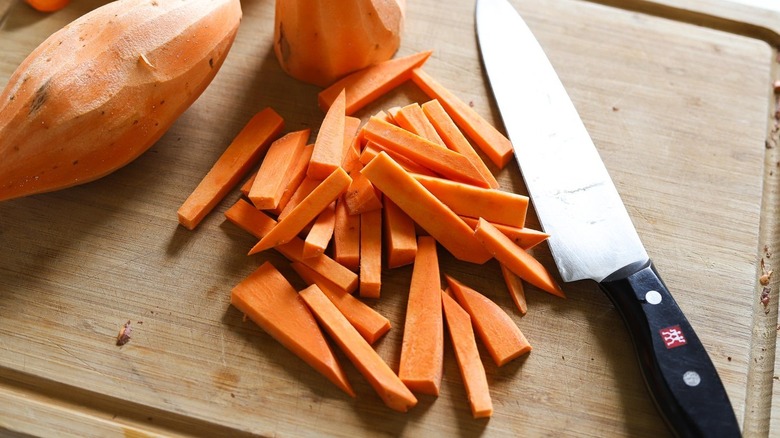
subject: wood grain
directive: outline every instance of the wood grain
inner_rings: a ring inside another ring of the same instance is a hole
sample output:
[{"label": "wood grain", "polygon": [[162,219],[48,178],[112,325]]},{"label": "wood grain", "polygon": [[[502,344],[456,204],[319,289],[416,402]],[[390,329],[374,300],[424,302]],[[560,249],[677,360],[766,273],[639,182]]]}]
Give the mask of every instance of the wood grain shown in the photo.
[{"label": "wood grain", "polygon": [[[130,165],[96,183],[0,204],[0,404],[14,407],[0,411],[0,428],[37,435],[136,436],[143,434],[219,436],[266,435],[289,436],[499,436],[514,435],[667,437],[668,433],[644,388],[627,334],[615,310],[595,285],[583,282],[564,286],[569,298],[563,301],[528,287],[529,314],[520,318],[502,283],[498,265],[472,266],[442,254],[441,269],[488,295],[510,312],[535,348],[529,357],[497,369],[482,349],[496,414],[488,421],[473,421],[452,352],[447,350],[441,397],[420,397],[420,404],[405,415],[388,410],[345,357],[339,356],[359,397],[350,399],[228,305],[230,288],[268,259],[300,287],[302,283],[281,257],[272,251],[248,258],[245,253],[256,241],[223,219],[236,191],[192,233],[176,225],[176,210],[247,119],[269,105],[286,118],[288,131],[317,127],[324,116],[315,103],[318,89],[285,77],[271,51],[273,2],[243,2],[244,19],[234,47],[212,85],[158,144]],[[758,262],[778,245],[778,155],[767,139],[777,141],[771,83],[776,75],[773,47],[760,39],[642,12],[575,0],[513,1],[544,46],[596,143],[651,256],[706,346],[723,379],[746,436],[765,436],[777,431],[778,409],[771,407],[775,333],[765,330],[777,316],[777,282],[773,280],[770,307],[759,303]],[[495,124],[501,125],[480,65],[473,22],[473,2],[408,1],[408,21],[399,55],[434,49],[425,69]],[[82,0],[53,15],[38,14],[21,4],[12,6],[0,30],[0,86],[29,52],[55,29],[106,1]],[[378,352],[397,370],[410,268],[385,271],[382,299],[369,303],[392,321],[393,329],[377,345]],[[425,98],[409,83],[360,113],[363,118],[379,109]],[[512,165],[497,174],[504,189],[525,192],[519,172]],[[750,9],[713,2],[706,16],[736,11],[742,20]],[[117,331],[129,320],[134,328],[129,344],[115,346]],[[534,251],[545,264],[554,267],[545,246]]]}]

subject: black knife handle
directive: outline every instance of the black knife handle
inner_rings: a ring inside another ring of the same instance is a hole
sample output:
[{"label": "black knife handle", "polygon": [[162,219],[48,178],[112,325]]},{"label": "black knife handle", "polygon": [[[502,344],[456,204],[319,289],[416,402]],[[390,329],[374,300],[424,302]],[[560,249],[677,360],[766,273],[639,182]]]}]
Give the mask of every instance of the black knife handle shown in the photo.
[{"label": "black knife handle", "polygon": [[631,335],[645,381],[657,407],[673,432],[680,437],[740,437],[741,433],[730,401],[716,370],[700,340],[658,274],[652,262],[648,262],[637,269],[630,269],[628,274],[619,272],[605,279],[600,285],[620,313]]}]

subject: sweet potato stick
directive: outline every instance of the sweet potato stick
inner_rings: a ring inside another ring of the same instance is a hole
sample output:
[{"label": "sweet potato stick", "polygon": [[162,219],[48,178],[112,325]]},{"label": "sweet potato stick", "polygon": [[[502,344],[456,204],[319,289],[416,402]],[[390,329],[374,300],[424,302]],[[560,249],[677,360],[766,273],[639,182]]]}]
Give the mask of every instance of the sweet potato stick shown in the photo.
[{"label": "sweet potato stick", "polygon": [[498,182],[486,164],[451,118],[438,100],[434,99],[422,104],[421,108],[448,148],[460,153],[470,160],[487,182],[490,188],[499,188],[500,186]]},{"label": "sweet potato stick", "polygon": [[335,224],[335,201],[330,204],[318,215],[306,237],[303,250],[303,257],[306,258],[316,257],[322,255],[327,247],[333,235]]},{"label": "sweet potato stick", "polygon": [[449,90],[420,68],[415,68],[412,73],[412,81],[431,98],[439,100],[450,116],[457,124],[480,148],[497,167],[503,168],[512,157],[513,149],[511,142],[491,124]]},{"label": "sweet potato stick", "polygon": [[283,219],[250,250],[249,255],[262,251],[287,242],[293,238],[311,222],[319,213],[339,196],[350,185],[351,179],[340,167],[321,183]]},{"label": "sweet potato stick", "polygon": [[492,257],[476,239],[471,228],[450,209],[429,192],[406,171],[389,157],[386,153],[382,152],[361,170],[383,194],[388,197],[420,226],[432,236],[455,257],[461,260],[480,264],[484,263]]},{"label": "sweet potato stick", "polygon": [[[280,245],[274,248],[288,259],[292,261],[298,261],[312,269],[341,288],[351,293],[357,289],[358,283],[358,278],[356,274],[336,261],[324,254],[317,257],[303,258],[303,249],[304,243],[301,239],[296,237],[286,244]],[[276,221],[244,200],[240,199],[224,213],[227,219],[232,223],[256,237],[260,239],[276,225]]]},{"label": "sweet potato stick", "polygon": [[333,258],[340,263],[351,270],[356,271],[359,269],[360,248],[360,215],[349,215],[342,195],[336,202],[335,220],[333,242]]},{"label": "sweet potato stick", "polygon": [[360,225],[360,280],[359,293],[361,297],[370,298],[379,298],[381,287],[382,255],[382,214],[381,210],[372,210],[361,214]]},{"label": "sweet potato stick", "polygon": [[512,241],[486,220],[480,218],[474,232],[475,236],[498,261],[525,281],[551,294],[564,298],[565,294],[546,268],[535,258]]},{"label": "sweet potato stick", "polygon": [[458,215],[477,218],[482,217],[492,223],[498,223],[520,228],[524,227],[529,200],[527,196],[517,194],[496,189],[484,188],[436,177],[421,175],[415,175],[416,179],[429,191]]},{"label": "sweet potato stick", "polygon": [[405,412],[418,403],[416,398],[381,357],[348,321],[338,309],[315,284],[308,287],[299,293],[300,296],[310,309],[325,330],[357,368],[388,407],[396,411]]},{"label": "sweet potato stick", "polygon": [[[278,215],[292,196],[295,191],[305,177],[306,172],[313,149],[313,144],[309,144],[304,148],[302,153],[295,159],[296,163],[285,176],[284,181],[284,191],[277,207],[268,211]],[[243,196],[248,197],[252,186],[257,176],[257,171],[252,176],[245,181],[240,190]]]},{"label": "sweet potato stick", "polygon": [[480,357],[470,316],[451,296],[445,293],[441,293],[443,309],[455,355],[466,391],[470,407],[474,418],[490,417],[493,412],[492,402],[489,391],[486,373]]},{"label": "sweet potato stick", "polygon": [[285,177],[284,188],[281,198],[276,208],[269,210],[269,213],[275,214],[278,216],[285,208],[290,200],[296,192],[298,188],[306,177],[306,169],[307,171],[309,161],[313,151],[313,144],[309,144],[304,148],[302,153],[296,160],[295,166],[291,170]]},{"label": "sweet potato stick", "polygon": [[283,119],[271,109],[267,108],[256,114],[237,135],[196,188],[177,211],[179,221],[186,229],[193,230],[203,219],[238,182],[259,159],[268,148],[274,138],[280,134],[284,124]]},{"label": "sweet potato stick", "polygon": [[389,109],[388,111],[381,110],[375,114],[374,117],[376,117],[384,121],[392,124],[396,124],[393,118],[389,113]]},{"label": "sweet potato stick", "polygon": [[327,111],[342,90],[346,90],[346,98],[345,115],[351,115],[363,107],[409,79],[411,70],[422,65],[431,55],[432,51],[425,51],[401,58],[396,58],[362,69],[339,80],[318,94],[318,104],[323,111]]},{"label": "sweet potato stick", "polygon": [[[406,170],[412,173],[431,176],[437,176],[436,173],[406,157],[392,151],[384,150],[389,156]],[[360,155],[360,162],[364,165],[371,161],[378,154],[383,151],[383,148],[368,140]]]},{"label": "sweet potato stick", "polygon": [[441,294],[441,282],[436,243],[431,236],[421,236],[418,240],[418,247],[413,269],[407,304],[398,375],[407,387],[414,392],[438,396],[443,372],[443,356],[444,342]]},{"label": "sweet potato stick", "polygon": [[344,143],[343,160],[341,165],[348,174],[351,174],[359,163],[361,137],[358,135],[358,131],[362,122],[361,119],[349,116],[345,116],[345,130]]},{"label": "sweet potato stick", "polygon": [[257,209],[268,210],[277,208],[285,188],[287,177],[294,169],[297,157],[301,155],[308,141],[310,133],[310,129],[306,129],[289,133],[274,142],[270,147],[260,166],[259,170],[249,191],[248,196]]},{"label": "sweet potato stick", "polygon": [[393,118],[397,125],[407,130],[443,147],[447,147],[445,143],[434,126],[427,117],[419,104],[415,102],[399,109]]},{"label": "sweet potato stick", "polygon": [[[525,227],[521,228],[493,223],[494,226],[516,244],[526,250],[530,249],[549,238],[549,234],[545,233],[541,231]],[[460,216],[472,229],[475,229],[479,221],[479,218],[475,218]]]},{"label": "sweet potato stick", "polygon": [[232,289],[230,300],[232,305],[242,312],[271,336],[322,374],[350,396],[355,397],[355,394],[316,322],[306,305],[300,300],[296,291],[271,263],[266,262]]},{"label": "sweet potato stick", "polygon": [[503,309],[494,302],[475,290],[459,282],[450,276],[445,276],[447,282],[458,302],[470,315],[477,332],[497,366],[501,366],[518,357],[530,352],[532,348],[525,337],[516,324]]},{"label": "sweet potato stick", "polygon": [[429,141],[402,128],[372,117],[366,124],[362,130],[364,138],[375,143],[382,148],[403,156],[441,175],[454,180],[488,188],[487,183],[469,160],[465,156]]},{"label": "sweet potato stick", "polygon": [[321,180],[314,179],[307,177],[304,178],[287,201],[285,205],[278,214],[277,220],[280,221],[282,220],[293,211],[295,207],[299,204],[320,184]]},{"label": "sweet potato stick", "polygon": [[250,175],[250,177],[245,180],[240,189],[240,193],[244,196],[248,196],[249,191],[257,175],[257,171],[256,171]]},{"label": "sweet potato stick", "polygon": [[343,89],[327,112],[318,132],[315,142],[313,154],[307,172],[307,176],[316,179],[323,180],[342,164],[345,150],[344,146],[345,128],[345,93]]},{"label": "sweet potato stick", "polygon": [[374,210],[382,209],[382,201],[380,195],[376,190],[373,184],[363,175],[359,169],[355,169],[351,174],[352,182],[345,192],[343,197],[349,214],[355,215]]},{"label": "sweet potato stick", "polygon": [[519,277],[502,264],[500,264],[502,276],[512,299],[521,315],[525,315],[527,312],[527,302],[521,278]]},{"label": "sweet potato stick", "polygon": [[417,252],[417,241],[415,225],[413,220],[387,197],[383,197],[383,212],[384,244],[387,263],[388,268],[395,268],[413,263]]},{"label": "sweet potato stick", "polygon": [[291,266],[303,279],[309,285],[316,284],[341,312],[369,344],[373,344],[391,328],[391,324],[388,319],[351,294],[339,288],[327,279],[307,266],[299,262],[293,262]]}]

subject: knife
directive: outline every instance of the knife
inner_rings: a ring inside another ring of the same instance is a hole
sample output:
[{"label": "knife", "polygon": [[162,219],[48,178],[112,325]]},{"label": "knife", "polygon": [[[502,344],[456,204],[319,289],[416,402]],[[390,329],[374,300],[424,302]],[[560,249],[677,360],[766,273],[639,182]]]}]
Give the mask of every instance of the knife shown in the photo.
[{"label": "knife", "polygon": [[545,232],[549,234],[548,244],[563,281],[595,280],[612,301],[630,333],[646,385],[658,409],[672,431],[679,437],[740,437],[740,429],[726,391],[703,345],[660,277],[642,244],[625,207],[580,117],[543,50],[519,14],[507,0],[476,0],[476,27],[482,61],[507,133],[515,148],[515,155],[534,207]]}]

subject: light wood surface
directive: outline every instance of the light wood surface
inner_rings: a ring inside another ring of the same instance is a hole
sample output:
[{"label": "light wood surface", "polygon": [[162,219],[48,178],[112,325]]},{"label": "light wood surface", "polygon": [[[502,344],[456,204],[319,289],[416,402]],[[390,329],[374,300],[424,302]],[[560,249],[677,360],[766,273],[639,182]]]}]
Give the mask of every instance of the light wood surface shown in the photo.
[{"label": "light wood surface", "polygon": [[[271,51],[273,1],[243,1],[244,19],[233,50],[210,88],[156,146],[130,165],[97,182],[59,192],[0,203],[0,428],[33,435],[96,436],[196,435],[207,436],[516,436],[613,436],[656,437],[669,435],[646,391],[627,334],[614,308],[593,283],[565,284],[568,299],[561,300],[528,287],[529,312],[522,318],[515,312],[496,265],[470,266],[442,254],[442,269],[495,299],[517,322],[535,348],[528,357],[497,369],[482,350],[496,412],[490,420],[473,421],[451,349],[447,348],[442,394],[437,398],[421,396],[419,405],[405,415],[388,410],[344,355],[339,356],[358,395],[350,399],[228,305],[229,290],[263,261],[271,260],[298,286],[303,285],[275,252],[245,257],[255,240],[225,221],[223,213],[236,197],[235,191],[193,233],[177,226],[176,210],[251,114],[270,105],[286,119],[288,130],[317,127],[323,115],[316,105],[317,88],[295,82],[280,71]],[[603,157],[641,236],[662,275],[704,343],[720,373],[746,436],[777,435],[780,409],[772,406],[778,287],[774,278],[768,307],[760,304],[759,260],[771,269],[778,244],[778,164],[772,83],[777,75],[771,25],[753,8],[721,2],[689,2],[692,7],[675,9],[661,0],[658,14],[644,11],[649,2],[626,1],[626,9],[576,0],[513,1],[549,54]],[[426,70],[490,120],[501,126],[481,69],[473,23],[473,1],[410,1],[401,55],[434,49]],[[53,15],[37,14],[22,4],[12,4],[0,29],[0,86],[31,50],[57,28],[105,1],[82,0]],[[397,368],[410,268],[385,271],[382,299],[369,303],[392,321],[394,327],[376,347],[392,368]],[[426,97],[408,83],[360,114]],[[497,175],[504,189],[524,193],[521,178],[513,163]],[[116,333],[128,319],[134,327],[130,343],[116,347]],[[725,15],[749,24],[751,31],[733,32],[722,25]],[[534,251],[545,264],[554,269],[546,246]],[[690,10],[710,20],[693,26]]]}]

